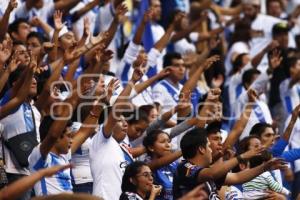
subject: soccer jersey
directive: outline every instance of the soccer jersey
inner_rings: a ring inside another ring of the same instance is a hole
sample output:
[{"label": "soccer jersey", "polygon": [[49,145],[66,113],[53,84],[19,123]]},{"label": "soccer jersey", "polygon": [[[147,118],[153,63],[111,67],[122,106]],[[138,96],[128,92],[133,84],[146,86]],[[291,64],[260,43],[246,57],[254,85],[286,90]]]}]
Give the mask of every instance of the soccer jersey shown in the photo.
[{"label": "soccer jersey", "polygon": [[178,164],[178,162],[176,161],[168,165],[162,167],[154,171],[154,180],[155,184],[163,186],[161,194],[155,199],[160,200],[173,200],[173,193],[172,189],[173,183],[173,178],[177,168]]},{"label": "soccer jersey", "polygon": [[91,143],[91,138],[88,138],[77,150],[76,152],[72,154],[72,162],[74,166],[71,171],[72,171],[72,180],[73,178],[75,184],[81,184],[86,183],[93,182],[90,166],[89,153],[89,151]]},{"label": "soccer jersey", "polygon": [[[39,141],[39,132],[40,118],[40,114],[36,107],[27,103],[23,103],[9,114],[9,115],[4,118],[0,120],[0,123],[4,125],[4,130],[2,134],[4,140],[7,140],[15,136],[19,135],[23,133],[30,132],[34,130],[34,125],[36,128],[36,133],[37,141]],[[14,155],[9,151],[5,145],[3,146],[5,158],[5,169],[7,173],[30,175],[28,169],[20,167]],[[5,105],[11,98],[10,91],[7,91],[3,98],[0,101],[0,107]],[[33,117],[34,114],[34,119]]]},{"label": "soccer jersey", "polygon": [[22,2],[18,7],[16,10],[16,18],[20,18],[31,19],[36,16],[40,18],[42,21],[47,22],[49,18],[51,18],[53,14],[55,9],[55,5],[53,0],[43,0],[44,2],[44,3],[43,7],[39,9],[33,8],[32,7],[29,11],[28,9],[27,11],[26,2]]},{"label": "soccer jersey", "polygon": [[93,195],[101,197],[105,199],[114,200],[118,200],[122,192],[121,189],[122,178],[126,167],[129,163],[125,158],[123,150],[120,147],[120,145],[112,136],[107,138],[103,133],[103,126],[104,125],[100,126],[98,131],[92,139],[92,143],[90,149],[90,160],[91,170],[94,182],[93,187]]},{"label": "soccer jersey", "polygon": [[[63,171],[61,171],[50,177],[46,177],[42,178],[39,182],[35,184],[34,189],[36,195],[39,196],[58,194],[60,193],[67,192],[71,193],[72,189],[70,169],[66,169]],[[57,155],[51,152],[47,155],[45,159],[42,156],[40,150],[40,145],[38,145],[38,146],[34,148],[28,159],[30,172],[33,173],[41,169],[52,167],[58,165],[64,165],[68,164],[70,159],[71,159],[71,153],[70,149],[68,154],[65,154]]]},{"label": "soccer jersey", "polygon": [[[192,190],[200,184],[198,180],[198,175],[202,169],[205,169],[203,167],[194,165],[187,161],[182,161],[177,168],[174,178],[173,187],[173,195],[174,199],[177,199],[183,196]],[[209,197],[209,200],[220,200],[220,199],[217,192],[217,188],[214,182],[212,181],[208,181],[204,183],[205,187],[205,191],[206,191]]]},{"label": "soccer jersey", "polygon": [[[163,113],[167,112],[177,105],[177,104],[179,100],[179,95],[181,90],[183,86],[179,83],[178,83],[176,87],[172,84],[170,82],[168,79],[166,79],[157,83],[154,87],[152,91],[153,93],[153,98],[154,102],[160,104],[161,108],[162,108],[161,113]],[[173,115],[172,120],[176,121],[177,117],[177,115]]]},{"label": "soccer jersey", "polygon": [[289,87],[289,85],[291,81],[291,79],[285,79],[280,85],[280,97],[285,111],[286,115],[287,116],[292,113],[293,109],[300,103],[300,84],[298,83],[295,84],[291,87]]}]

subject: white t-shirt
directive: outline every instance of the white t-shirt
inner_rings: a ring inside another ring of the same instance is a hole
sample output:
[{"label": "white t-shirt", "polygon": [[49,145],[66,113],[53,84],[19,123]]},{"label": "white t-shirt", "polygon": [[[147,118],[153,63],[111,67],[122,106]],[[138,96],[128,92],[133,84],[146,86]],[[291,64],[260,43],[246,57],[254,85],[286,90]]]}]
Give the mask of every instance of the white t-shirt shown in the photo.
[{"label": "white t-shirt", "polygon": [[250,50],[248,44],[244,42],[235,42],[228,51],[227,55],[226,56],[225,63],[226,75],[228,76],[232,69],[232,56],[234,55],[238,55],[244,53],[245,53],[249,54]]},{"label": "white t-shirt", "polygon": [[92,175],[94,180],[93,189],[93,195],[106,199],[113,200],[118,200],[121,194],[121,187],[122,179],[125,169],[128,164],[124,156],[124,154],[118,142],[112,137],[106,138],[103,133],[103,126],[104,125],[100,126],[98,131],[92,139],[92,144],[90,148],[90,162]]},{"label": "white t-shirt", "polygon": [[92,140],[89,137],[77,150],[76,152],[72,154],[72,162],[74,166],[71,171],[72,171],[72,179],[74,180],[75,184],[80,184],[93,182],[90,166],[89,151]]},{"label": "white t-shirt", "polygon": [[[50,195],[57,194],[65,192],[72,193],[72,189],[70,169],[66,169],[63,171],[61,171],[51,177],[45,177],[41,179],[38,183],[36,183],[34,187],[35,193],[38,196]],[[40,149],[40,145],[38,145],[38,146],[34,148],[28,159],[30,172],[33,173],[41,169],[47,168],[58,165],[64,165],[68,164],[70,159],[71,159],[71,152],[70,150],[68,154],[57,155],[51,152],[47,155],[46,159],[43,159],[41,155]]]},{"label": "white t-shirt", "polygon": [[292,113],[293,109],[300,103],[300,96],[299,98],[300,92],[300,84],[298,83],[294,84],[290,89],[289,85],[291,81],[291,79],[289,78],[280,83],[280,95],[281,101],[283,105],[286,115],[287,116]]},{"label": "white t-shirt", "polygon": [[174,51],[181,54],[191,53],[192,51],[192,53],[196,52],[196,48],[194,44],[189,42],[186,38],[184,38],[174,43]]},{"label": "white t-shirt", "polygon": [[35,16],[39,17],[41,20],[47,23],[49,18],[52,17],[55,9],[55,5],[53,0],[43,0],[44,2],[44,3],[43,7],[39,9],[33,8],[29,10],[27,10],[26,5],[26,1],[19,5],[16,11],[16,18],[26,18],[31,19]]},{"label": "white t-shirt", "polygon": [[[164,113],[170,110],[177,105],[179,99],[179,95],[181,90],[183,86],[179,83],[178,84],[176,88],[174,85],[172,85],[167,79],[161,81],[155,85],[152,91],[153,93],[153,98],[154,102],[160,104],[161,108],[162,108],[161,113]],[[173,115],[172,120],[177,120],[177,115]],[[166,88],[170,88],[169,90]]]}]

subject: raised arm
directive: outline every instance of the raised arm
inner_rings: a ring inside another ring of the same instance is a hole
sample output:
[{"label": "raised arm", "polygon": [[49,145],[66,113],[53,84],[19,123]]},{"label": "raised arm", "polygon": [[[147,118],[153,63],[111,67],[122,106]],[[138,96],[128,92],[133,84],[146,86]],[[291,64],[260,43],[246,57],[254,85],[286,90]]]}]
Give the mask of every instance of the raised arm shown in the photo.
[{"label": "raised arm", "polygon": [[186,94],[184,95],[190,94],[196,87],[198,79],[199,81],[200,76],[205,70],[209,69],[210,65],[211,67],[213,63],[219,60],[219,56],[213,56],[209,58],[200,66],[198,68],[194,73],[188,80],[184,85],[180,92],[182,94]]},{"label": "raised arm", "polygon": [[65,12],[66,13],[74,7],[81,1],[79,0],[59,0],[61,1],[57,1],[55,4],[55,10],[61,10]]},{"label": "raised arm", "polygon": [[279,46],[279,43],[276,41],[274,40],[272,41],[264,48],[257,54],[252,58],[251,63],[254,68],[255,68],[259,65],[263,58],[265,54]]},{"label": "raised arm", "polygon": [[247,160],[257,155],[263,151],[265,149],[262,148],[258,149],[250,150],[242,154],[237,157],[231,158],[230,160],[223,162],[217,162],[209,167],[209,168],[202,169],[198,175],[198,181],[202,183],[207,181],[210,180],[215,180],[225,175],[239,163],[239,159]]},{"label": "raised arm", "polygon": [[[19,64],[19,62],[15,59],[19,56],[17,56],[17,52],[15,52],[7,68],[5,68],[5,65],[10,56],[12,52],[12,41],[8,39],[7,44],[0,44],[0,92],[1,92],[7,82],[8,79],[10,74],[16,69]],[[11,44],[8,44],[9,43]]]},{"label": "raised arm", "polygon": [[169,154],[158,159],[153,160],[149,163],[146,164],[150,167],[150,169],[153,171],[169,164],[175,161],[181,157],[182,156],[182,152],[180,151],[176,151],[176,152]]},{"label": "raised arm", "polygon": [[102,112],[104,104],[104,98],[102,98],[105,94],[104,84],[104,80],[100,77],[96,87],[95,97],[97,98],[94,102],[89,114],[84,121],[81,127],[75,134],[72,141],[71,149],[72,153],[76,152],[78,148],[82,145],[83,142],[95,132],[95,128],[97,127],[99,117]]},{"label": "raised arm", "polygon": [[37,18],[36,16],[32,18],[30,23],[32,24],[30,25],[34,25],[33,26],[42,28],[45,33],[46,33],[49,38],[51,38],[51,33],[53,32],[53,28],[47,23],[43,21],[43,20],[38,17]]},{"label": "raised arm", "polygon": [[40,170],[35,173],[28,176],[25,176],[0,190],[0,199],[4,200],[15,199],[19,198],[23,193],[29,190],[40,180],[44,177],[50,177],[59,172],[71,167],[70,163],[69,165],[58,165],[53,167],[47,168]]},{"label": "raised arm", "polygon": [[110,137],[112,133],[112,130],[114,126],[120,115],[120,114],[118,111],[127,107],[126,103],[129,101],[129,96],[131,92],[131,91],[136,83],[137,82],[142,78],[143,74],[141,67],[143,64],[142,62],[141,66],[135,68],[131,79],[123,90],[117,99],[111,110],[107,119],[104,123],[104,133],[103,133],[106,137]]},{"label": "raised arm", "polygon": [[1,20],[0,21],[0,28],[1,26],[0,33],[0,41],[1,43],[4,39],[7,32],[9,23],[9,19],[10,15],[14,8],[15,9],[18,5],[17,0],[10,0],[7,8],[5,11],[4,15],[3,15]]},{"label": "raised arm", "polygon": [[4,105],[0,107],[0,119],[4,118],[5,117],[10,114],[11,111],[16,108],[23,103],[28,96],[33,79],[33,75],[34,71],[37,67],[36,59],[33,59],[32,57],[30,65],[22,74],[24,77],[22,80],[21,87],[18,87],[17,89],[18,91],[16,96],[11,95],[14,97],[10,100]]},{"label": "raised arm", "polygon": [[234,145],[237,141],[238,140],[247,124],[254,106],[257,99],[257,95],[254,90],[250,89],[247,91],[248,95],[249,103],[246,105],[244,110],[241,114],[240,118],[239,119],[235,124],[233,128],[230,132],[223,145],[223,149],[232,149]]},{"label": "raised arm", "polygon": [[88,3],[82,8],[76,11],[75,12],[72,16],[72,21],[73,23],[77,21],[84,15],[95,7],[99,5],[100,4],[100,0],[94,0]]},{"label": "raised arm", "polygon": [[226,176],[225,183],[223,184],[230,185],[235,185],[244,183],[249,181],[266,171],[284,168],[285,167],[285,163],[280,159],[273,159],[256,167],[249,169],[247,169],[237,173],[228,173],[228,175]]}]

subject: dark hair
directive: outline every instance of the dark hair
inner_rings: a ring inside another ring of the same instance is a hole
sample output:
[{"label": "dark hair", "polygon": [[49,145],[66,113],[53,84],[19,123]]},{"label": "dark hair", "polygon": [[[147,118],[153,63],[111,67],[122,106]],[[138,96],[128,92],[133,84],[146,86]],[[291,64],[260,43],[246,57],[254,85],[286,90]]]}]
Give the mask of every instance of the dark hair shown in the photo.
[{"label": "dark hair", "polygon": [[165,134],[169,136],[167,133],[161,130],[154,130],[150,132],[146,135],[146,136],[143,141],[143,145],[144,145],[147,151],[148,155],[152,156],[152,152],[150,150],[149,152],[149,147],[153,146],[155,142],[160,134]]},{"label": "dark hair", "polygon": [[13,83],[15,82],[20,78],[24,71],[25,70],[21,68],[17,68],[15,71],[10,74],[9,79],[9,86],[12,87],[13,87]]},{"label": "dark hair", "polygon": [[218,121],[214,121],[210,123],[209,123],[206,128],[207,136],[211,135],[212,134],[216,134],[216,133],[221,131],[222,123],[223,122]]},{"label": "dark hair", "polygon": [[253,157],[249,159],[250,167],[251,168],[257,167],[258,166],[271,159],[272,159],[272,155],[271,153],[267,151],[264,151],[260,154],[262,155],[258,155]]},{"label": "dark hair", "polygon": [[260,71],[256,69],[250,69],[248,70],[243,74],[242,79],[242,83],[245,88],[246,88],[247,83],[249,85],[250,85],[252,81],[254,75],[256,75],[260,74]]},{"label": "dark hair", "polygon": [[289,33],[289,28],[287,23],[284,23],[280,22],[282,23],[278,23],[274,25],[273,24],[272,31],[272,36],[273,38],[277,36],[286,35]]},{"label": "dark hair", "polygon": [[249,135],[254,135],[260,138],[261,138],[262,133],[263,133],[266,128],[272,128],[272,125],[265,123],[258,123],[254,125],[251,129]]},{"label": "dark hair", "polygon": [[243,63],[243,60],[244,56],[248,55],[248,53],[242,53],[240,54],[236,57],[234,61],[232,61],[232,70],[231,74],[233,74],[237,72],[238,72],[238,70],[242,67]]},{"label": "dark hair", "polygon": [[230,47],[235,43],[241,41],[248,43],[251,39],[250,31],[251,29],[251,21],[248,19],[246,18],[244,18],[235,23],[235,29],[232,35],[231,40],[229,46]]},{"label": "dark hair", "polygon": [[143,166],[147,166],[146,163],[139,161],[135,161],[127,166],[124,173],[122,180],[122,182],[121,186],[122,192],[136,192],[136,188],[137,186],[133,184],[130,180],[130,179],[135,177],[140,171],[140,170]]},{"label": "dark hair", "polygon": [[[45,116],[41,122],[39,129],[40,137],[41,142],[45,139],[47,135],[49,130],[54,122],[55,121],[51,115],[47,115],[49,116]],[[69,120],[67,123],[68,124],[64,127],[64,131],[63,131],[64,133],[67,127],[71,127],[72,125],[72,121]]]},{"label": "dark hair", "polygon": [[143,105],[138,108],[143,111],[148,115],[149,115],[152,109],[156,108],[154,105],[150,104],[146,105]]},{"label": "dark hair", "polygon": [[178,53],[172,52],[174,53],[167,53],[164,57],[163,64],[163,68],[165,68],[172,65],[173,59],[182,59],[182,56]]},{"label": "dark hair", "polygon": [[41,33],[37,32],[30,32],[28,36],[27,35],[27,40],[31,38],[37,38],[39,40],[40,44],[42,44],[47,41],[48,41],[47,38],[44,37]]},{"label": "dark hair", "polygon": [[27,20],[24,18],[19,18],[17,19],[12,23],[9,25],[8,30],[8,31],[11,36],[11,33],[16,32],[14,33],[18,33],[19,26],[21,23],[25,23],[28,24],[28,20]]},{"label": "dark hair", "polygon": [[239,142],[238,146],[237,153],[240,154],[247,152],[249,149],[250,142],[252,139],[256,139],[261,140],[255,135],[252,135],[248,136],[244,138]]},{"label": "dark hair", "polygon": [[205,129],[201,128],[196,128],[192,130],[191,130],[184,135],[180,143],[180,147],[182,151],[183,156],[185,159],[189,159],[195,157],[197,153],[198,148],[201,147],[206,148],[207,142],[207,134]]},{"label": "dark hair", "polygon": [[298,61],[299,59],[300,61],[300,58],[298,57],[292,56],[294,57],[289,57],[287,60],[287,67],[290,68],[295,66]]},{"label": "dark hair", "polygon": [[127,112],[123,112],[123,116],[124,116],[128,124],[136,124],[141,121],[147,122],[147,123],[149,122],[147,113],[144,111],[138,108],[137,108],[132,111]]}]

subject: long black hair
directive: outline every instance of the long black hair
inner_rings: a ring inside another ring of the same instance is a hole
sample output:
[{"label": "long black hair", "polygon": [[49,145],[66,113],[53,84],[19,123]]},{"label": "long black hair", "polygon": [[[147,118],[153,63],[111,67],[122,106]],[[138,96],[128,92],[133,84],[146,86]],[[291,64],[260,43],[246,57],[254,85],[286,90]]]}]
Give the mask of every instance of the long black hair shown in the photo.
[{"label": "long black hair", "polygon": [[143,144],[146,149],[149,156],[152,156],[152,152],[149,149],[149,147],[153,146],[156,140],[157,140],[159,135],[161,134],[165,134],[169,136],[167,133],[163,131],[158,129],[159,130],[154,130],[148,133],[144,139],[143,142]]},{"label": "long black hair", "polygon": [[121,186],[122,192],[131,192],[136,193],[137,187],[137,186],[133,184],[130,180],[130,179],[135,177],[140,171],[143,166],[147,166],[146,162],[136,161],[127,166],[124,173],[122,180],[122,182]]}]

